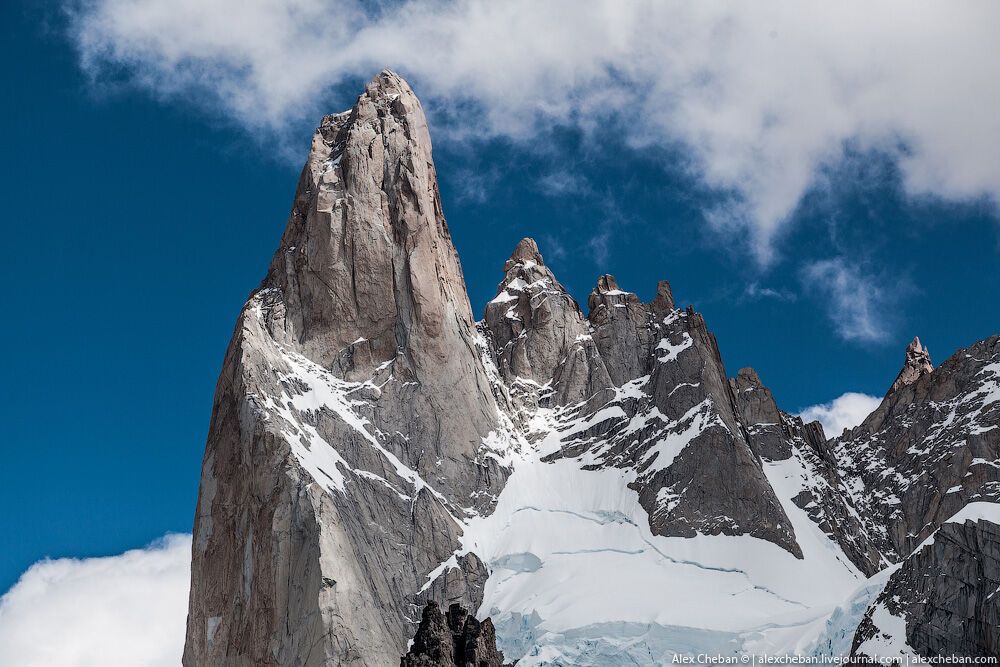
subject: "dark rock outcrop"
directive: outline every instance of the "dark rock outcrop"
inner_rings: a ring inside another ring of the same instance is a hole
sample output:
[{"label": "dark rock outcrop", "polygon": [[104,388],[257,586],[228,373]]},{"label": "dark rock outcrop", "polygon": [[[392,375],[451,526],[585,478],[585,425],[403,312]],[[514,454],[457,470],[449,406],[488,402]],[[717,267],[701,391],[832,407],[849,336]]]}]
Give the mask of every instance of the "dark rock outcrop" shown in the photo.
[{"label": "dark rock outcrop", "polygon": [[[855,636],[854,649],[860,656],[901,649],[919,655],[997,655],[998,525],[986,521],[954,523],[952,518],[971,503],[1000,503],[1000,336],[993,336],[954,354],[940,366],[892,389],[879,406],[863,423],[830,444],[843,490],[849,495],[873,540],[888,562],[899,563],[881,596],[869,608]],[[925,350],[915,342],[908,351],[907,360],[918,359]]]},{"label": "dark rock outcrop", "polygon": [[[753,368],[741,368],[735,378],[729,380],[739,417],[747,428],[749,443],[757,455],[770,460],[784,460],[792,456],[791,435],[785,425],[786,417],[779,409],[770,389],[765,386]],[[812,444],[817,445],[823,440],[822,427],[817,424],[810,427],[809,433],[814,434],[818,441]],[[820,430],[815,432],[817,426]]]},{"label": "dark rock outcrop", "polygon": [[765,386],[754,368],[743,368],[730,382],[738,413],[746,430],[749,444],[765,463],[795,460],[800,470],[801,490],[791,499],[829,538],[839,544],[844,553],[861,572],[871,576],[887,563],[868,533],[850,496],[842,490],[835,464],[830,456],[822,426],[817,422],[804,423],[801,418],[784,412],[778,408],[771,391]]},{"label": "dark rock outcrop", "polygon": [[852,654],[867,657],[895,655],[894,651],[910,652],[922,656],[997,657],[1000,652],[1000,525],[984,520],[945,524],[934,533],[932,541],[909,556],[890,578],[885,589],[866,613],[855,635]]},{"label": "dark rock outcrop", "polygon": [[589,322],[593,330],[592,335],[613,384],[619,386],[651,372],[653,366],[652,343],[653,329],[650,325],[651,315],[650,308],[633,293],[620,290],[614,276],[603,275],[588,297]]},{"label": "dark rock outcrop", "polygon": [[502,653],[497,650],[495,632],[492,622],[489,618],[479,621],[458,603],[452,604],[444,615],[436,602],[431,601],[424,608],[421,621],[409,650],[400,660],[400,667],[506,667]]}]

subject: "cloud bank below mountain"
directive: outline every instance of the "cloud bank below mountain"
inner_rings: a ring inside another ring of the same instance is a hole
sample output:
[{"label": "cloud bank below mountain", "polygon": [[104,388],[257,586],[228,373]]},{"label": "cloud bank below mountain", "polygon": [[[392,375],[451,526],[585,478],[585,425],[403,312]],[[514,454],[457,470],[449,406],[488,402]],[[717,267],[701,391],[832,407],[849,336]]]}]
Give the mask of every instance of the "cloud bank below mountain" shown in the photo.
[{"label": "cloud bank below mountain", "polygon": [[53,665],[73,665],[79,667],[124,667],[139,664],[155,667],[176,667],[180,662],[183,649],[190,574],[191,537],[187,535],[169,535],[146,548],[131,550],[116,556],[84,559],[67,558],[41,561],[32,566],[0,600],[0,653],[5,663],[25,667],[47,667]]}]

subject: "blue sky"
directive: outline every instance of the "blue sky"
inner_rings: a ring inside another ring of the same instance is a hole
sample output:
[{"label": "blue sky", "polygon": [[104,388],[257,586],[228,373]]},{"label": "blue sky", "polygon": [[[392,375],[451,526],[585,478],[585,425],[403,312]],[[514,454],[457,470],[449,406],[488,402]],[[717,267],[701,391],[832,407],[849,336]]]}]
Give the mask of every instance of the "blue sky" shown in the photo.
[{"label": "blue sky", "polygon": [[[447,69],[448,56],[369,47],[344,36],[278,24],[258,41],[209,29],[216,18],[182,1],[190,31],[159,23],[155,0],[137,3],[150,13],[138,16],[107,0],[69,21],[64,13],[13,2],[0,7],[5,158],[2,164],[5,314],[0,340],[7,352],[2,385],[6,432],[0,494],[5,545],[0,551],[0,590],[6,590],[29,565],[45,557],[109,555],[191,527],[216,376],[239,308],[263,275],[284,225],[312,127],[321,113],[348,109],[367,77],[390,65],[408,78],[428,109],[444,206],[477,314],[494,294],[503,262],[521,236],[533,236],[561,281],[582,303],[601,272],[614,273],[623,287],[651,299],[658,279],[670,279],[679,302],[695,304],[716,334],[729,372],[753,364],[786,410],[796,411],[852,391],[881,396],[899,368],[907,341],[919,334],[938,363],[960,347],[1000,331],[1000,237],[996,207],[997,138],[977,113],[997,100],[996,85],[981,87],[983,60],[973,53],[925,72],[927,86],[968,73],[949,110],[915,115],[863,93],[835,114],[810,107],[823,90],[808,90],[801,101],[764,104],[741,89],[745,78],[718,64],[716,82],[731,107],[765,118],[749,129],[714,106],[677,107],[659,118],[673,79],[650,79],[659,67],[624,69],[603,52],[592,69],[577,66],[593,56],[569,42],[547,61],[529,48],[524,62],[502,51],[478,63],[460,39],[447,52],[476,70]],[[414,38],[388,15],[358,11],[351,29],[389,33],[397,45]],[[886,60],[877,86],[921,110],[915,87]],[[269,24],[268,3],[248,3],[246,30]],[[305,53],[337,64],[317,73],[295,61]],[[424,15],[410,2],[410,25],[437,18],[437,31],[453,16]],[[301,0],[307,18],[330,7]],[[243,51],[248,41],[268,56],[263,62]],[[651,56],[645,49],[622,62],[639,62]],[[501,70],[489,69],[500,56],[510,56]],[[581,35],[597,28],[578,18]],[[718,17],[693,17],[696,27]],[[479,18],[465,16],[473,34]],[[340,63],[340,52],[360,54]]]}]

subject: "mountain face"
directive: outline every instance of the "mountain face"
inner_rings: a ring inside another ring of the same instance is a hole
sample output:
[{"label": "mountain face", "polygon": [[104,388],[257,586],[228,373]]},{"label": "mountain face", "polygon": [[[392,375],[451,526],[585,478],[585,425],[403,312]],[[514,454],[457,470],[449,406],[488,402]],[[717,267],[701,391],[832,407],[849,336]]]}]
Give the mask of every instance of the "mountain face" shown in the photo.
[{"label": "mountain face", "polygon": [[558,409],[562,421],[573,426],[548,458],[586,458],[590,468],[614,468],[630,472],[636,478],[630,482],[649,518],[650,530],[656,535],[754,535],[779,545],[801,557],[791,525],[742,432],[715,340],[698,313],[675,310],[669,284],[661,281],[655,301],[644,305],[635,294],[622,291],[612,276],[602,276],[589,296],[589,319],[555,279],[531,239],[522,240],[505,266],[506,274],[495,299],[488,304],[483,328],[495,351],[503,377],[511,385],[530,381],[529,404]]},{"label": "mountain face", "polygon": [[994,336],[954,354],[937,369],[928,372],[929,357],[916,341],[908,348],[904,368],[880,406],[859,425],[831,443],[832,459],[843,480],[844,492],[851,497],[880,551],[891,561],[899,561],[965,505],[975,501],[1000,502],[1000,336]]},{"label": "mountain face", "polygon": [[375,665],[502,664],[502,654],[521,665],[663,664],[677,653],[867,655],[885,645],[930,656],[947,650],[996,651],[997,515],[1000,486],[1000,336],[977,343],[935,368],[918,340],[907,349],[905,365],[879,408],[858,427],[830,441],[819,426],[782,411],[753,368],[728,376],[715,338],[694,308],[678,308],[665,280],[647,304],[607,275],[599,277],[583,310],[558,281],[531,238],[522,240],[504,265],[496,296],[475,322],[440,201],[427,126],[419,101],[405,82],[387,70],[370,82],[351,111],[324,117],[313,139],[283,237],[265,278],[239,316],[218,383],[203,467],[193,546],[192,582],[184,664]]},{"label": "mountain face", "polygon": [[[219,380],[204,462],[195,529],[192,587],[185,654],[186,664],[222,664],[232,659],[260,664],[391,664],[400,659],[419,613],[417,597],[429,573],[456,551],[466,517],[490,508],[508,473],[497,454],[508,446],[494,389],[476,343],[477,335],[458,260],[442,213],[425,119],[412,90],[394,74],[384,73],[371,82],[350,112],[323,118],[301,177],[287,227],[266,277],[242,310]],[[462,561],[469,573],[438,582],[451,598],[476,608],[486,571],[471,554]]]},{"label": "mountain face", "polygon": [[916,339],[907,350],[905,366],[880,406],[861,424],[830,444],[845,493],[851,497],[879,549],[891,564],[887,585],[865,614],[853,643],[856,655],[929,656],[957,655],[1000,656],[1000,560],[1000,336],[993,336],[957,352],[938,368],[929,370],[929,356]]},{"label": "mountain face", "polygon": [[776,465],[783,462],[800,468],[801,489],[790,499],[798,509],[807,513],[810,519],[831,541],[836,542],[843,553],[864,575],[872,575],[883,567],[885,561],[857,512],[853,499],[845,492],[836,467],[832,463],[822,427],[818,422],[804,423],[802,419],[784,412],[778,408],[772,395],[752,368],[743,368],[730,382],[739,412],[746,429],[750,446],[765,464]]},{"label": "mountain face", "polygon": [[854,639],[853,655],[905,657],[953,655],[987,657],[1000,655],[1000,547],[1000,505],[974,501],[950,519],[895,569],[885,588],[863,618]]}]

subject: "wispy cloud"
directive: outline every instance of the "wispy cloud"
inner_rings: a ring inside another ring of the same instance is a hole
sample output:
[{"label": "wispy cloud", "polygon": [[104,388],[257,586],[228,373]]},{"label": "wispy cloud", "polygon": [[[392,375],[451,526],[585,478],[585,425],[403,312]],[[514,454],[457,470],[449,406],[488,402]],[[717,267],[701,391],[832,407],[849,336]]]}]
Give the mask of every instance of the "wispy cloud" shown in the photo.
[{"label": "wispy cloud", "polygon": [[540,250],[547,261],[561,262],[566,259],[568,255],[568,251],[564,242],[558,237],[551,235],[545,235],[542,239],[542,246]]},{"label": "wispy cloud", "polygon": [[32,566],[0,600],[0,654],[4,663],[21,667],[48,667],[54,665],[72,665],[80,667],[108,667],[141,665],[171,667],[179,666],[183,649],[189,585],[191,538],[186,535],[172,535],[148,547],[105,558],[44,560]]},{"label": "wispy cloud", "polygon": [[573,0],[490,2],[483,0],[406,1],[393,5],[344,0],[71,0],[72,34],[86,71],[97,81],[126,79],[164,99],[197,100],[255,131],[281,131],[306,117],[314,121],[334,90],[389,65],[408,76],[430,109],[443,109],[461,125],[459,136],[501,136],[528,143],[551,126],[574,126],[585,131],[613,126],[630,145],[658,149],[683,146],[693,171],[709,187],[725,195],[726,206],[711,205],[707,219],[718,228],[737,233],[762,264],[774,258],[773,245],[821,166],[840,160],[846,142],[860,150],[879,149],[895,158],[909,192],[953,199],[1000,197],[1000,113],[1000,47],[994,28],[1000,18],[1000,4],[889,1],[872,4],[858,1],[813,4],[789,0],[765,3],[600,0],[581,4]]},{"label": "wispy cloud", "polygon": [[768,299],[787,302],[795,301],[797,297],[795,293],[789,290],[775,288],[761,285],[756,281],[752,281],[745,286],[742,300],[747,301],[757,301],[763,299]]},{"label": "wispy cloud", "polygon": [[885,341],[889,336],[891,323],[895,318],[893,311],[899,296],[899,289],[889,285],[885,280],[867,273],[859,266],[839,257],[804,264],[801,276],[807,290],[824,301],[827,315],[837,334],[844,340],[867,343]]},{"label": "wispy cloud", "polygon": [[841,435],[844,430],[858,425],[877,408],[882,400],[877,397],[861,393],[848,392],[830,402],[807,407],[800,411],[799,415],[806,421],[820,421],[828,438]]},{"label": "wispy cloud", "polygon": [[541,192],[549,196],[556,197],[587,194],[591,192],[590,184],[583,175],[565,170],[558,170],[546,173],[537,180],[536,185]]},{"label": "wispy cloud", "polygon": [[482,203],[491,197],[501,177],[500,171],[495,166],[483,171],[475,171],[467,169],[460,169],[452,179],[452,183],[457,189],[457,196],[459,200],[475,203]]},{"label": "wispy cloud", "polygon": [[607,263],[610,252],[610,243],[612,236],[611,231],[606,225],[602,230],[592,236],[588,241],[587,245],[595,264],[599,267],[604,267]]}]

